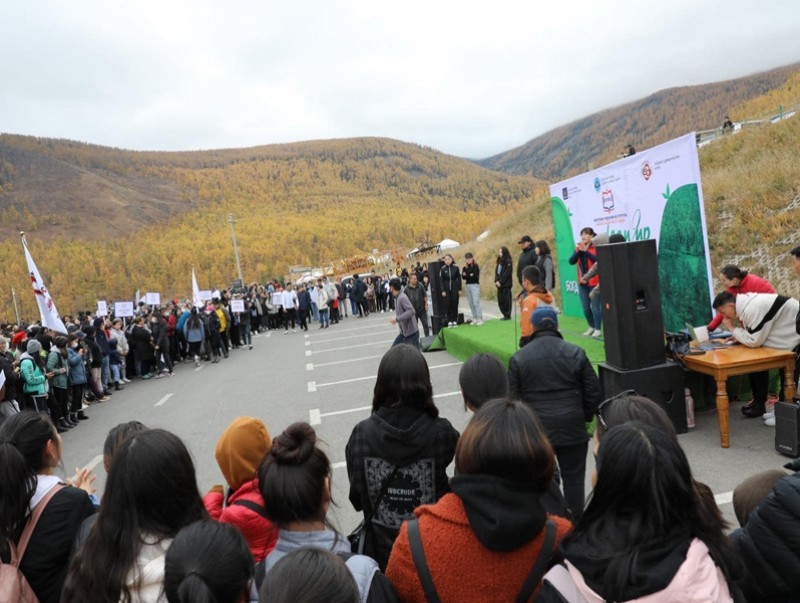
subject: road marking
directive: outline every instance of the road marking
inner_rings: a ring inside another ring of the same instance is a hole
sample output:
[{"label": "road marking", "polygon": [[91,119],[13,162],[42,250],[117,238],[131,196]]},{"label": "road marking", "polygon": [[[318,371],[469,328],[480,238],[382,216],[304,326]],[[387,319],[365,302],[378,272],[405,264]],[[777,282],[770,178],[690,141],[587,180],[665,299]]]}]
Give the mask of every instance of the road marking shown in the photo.
[{"label": "road marking", "polygon": [[309,371],[313,371],[314,369],[314,364],[312,363],[307,363],[306,366],[306,370]]},{"label": "road marking", "polygon": [[312,351],[310,350],[306,350],[305,353],[306,356],[309,357],[312,355]]},{"label": "road marking", "polygon": [[157,402],[155,404],[156,407],[160,406],[167,402],[174,394],[175,393],[169,393],[171,394],[167,394]]},{"label": "road marking", "polygon": [[348,329],[336,329],[334,333],[319,334],[319,336],[326,335],[332,335],[336,336],[340,334],[369,329],[376,329],[376,324],[364,325],[366,326],[355,327]]},{"label": "road marking", "polygon": [[453,391],[455,392],[451,392],[440,394],[434,395],[433,397],[434,399],[453,396],[460,395],[461,395],[461,391]]},{"label": "road marking", "polygon": [[309,334],[304,334],[304,338],[307,339],[310,337]]},{"label": "road marking", "polygon": [[721,493],[714,496],[716,504],[719,505],[727,504],[732,502],[733,494],[732,490],[729,492]]},{"label": "road marking", "polygon": [[346,462],[336,462],[331,465],[332,469],[346,468]]},{"label": "road marking", "polygon": [[364,344],[360,344],[343,347],[335,348],[320,350],[315,350],[315,354],[338,351],[349,350],[353,348],[374,346],[383,345],[389,343],[393,343],[394,339],[389,340]]},{"label": "road marking", "polygon": [[383,357],[382,353],[381,355],[375,355],[364,357],[344,360],[336,361],[325,363],[319,363],[312,365],[316,368],[322,367],[342,364],[355,362],[372,359],[381,358]]},{"label": "road marking", "polygon": [[311,344],[311,342],[309,341],[305,341],[304,344],[306,346],[310,346]]},{"label": "road marking", "polygon": [[321,424],[321,417],[319,409],[311,409],[309,412],[309,424],[313,426]]},{"label": "road marking", "polygon": [[314,338],[314,343],[323,343],[347,340],[360,338],[371,337],[375,335],[385,335],[397,333],[397,328],[385,331],[380,331],[372,332],[365,334],[355,335],[343,337],[328,338],[324,339]]},{"label": "road marking", "polygon": [[[102,454],[96,456],[86,465],[81,470],[91,470],[95,468],[104,458]],[[78,477],[77,473],[70,478],[70,481],[74,482]]]},{"label": "road marking", "polygon": [[[369,375],[369,376],[354,378],[332,382],[324,383],[309,382],[309,392],[315,391],[319,388],[324,387],[344,384],[373,379],[377,378],[377,375]],[[438,365],[430,366],[429,370],[461,365],[463,362],[454,362]],[[311,388],[313,383],[313,389]]]}]

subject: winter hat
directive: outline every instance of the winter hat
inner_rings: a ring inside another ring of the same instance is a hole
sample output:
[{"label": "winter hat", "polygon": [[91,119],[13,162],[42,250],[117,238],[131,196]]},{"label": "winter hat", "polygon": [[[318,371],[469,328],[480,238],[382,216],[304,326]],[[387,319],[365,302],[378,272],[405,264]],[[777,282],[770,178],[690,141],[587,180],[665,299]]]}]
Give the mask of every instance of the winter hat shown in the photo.
[{"label": "winter hat", "polygon": [[531,323],[536,330],[558,330],[558,321],[556,312],[552,307],[546,306],[542,306],[535,309],[531,317]]},{"label": "winter hat", "polygon": [[236,490],[244,483],[255,478],[261,462],[271,447],[271,437],[263,422],[259,419],[250,417],[239,417],[232,422],[223,433],[217,443],[215,451],[215,456],[221,471],[231,489]]},{"label": "winter hat", "polygon": [[40,353],[42,349],[42,345],[39,341],[34,339],[28,340],[26,351],[29,355],[34,356]]},{"label": "winter hat", "polygon": [[768,470],[749,477],[736,487],[733,493],[733,505],[736,516],[740,526],[744,526],[752,512],[763,502],[772,490],[777,481],[787,476],[786,472],[778,470]]}]

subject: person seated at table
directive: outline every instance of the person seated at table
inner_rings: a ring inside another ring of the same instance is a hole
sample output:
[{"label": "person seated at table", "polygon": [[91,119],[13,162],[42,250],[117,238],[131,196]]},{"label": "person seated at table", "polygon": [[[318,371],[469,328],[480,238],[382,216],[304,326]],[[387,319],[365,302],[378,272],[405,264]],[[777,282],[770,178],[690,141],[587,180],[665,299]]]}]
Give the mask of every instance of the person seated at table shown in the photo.
[{"label": "person seated at table", "polygon": [[[767,280],[743,270],[737,266],[731,265],[726,265],[720,272],[719,278],[727,291],[735,296],[746,293],[776,293],[775,289]],[[707,326],[709,333],[715,330],[721,325],[724,317],[718,312]]]},{"label": "person seated at table", "polygon": [[[717,295],[713,303],[713,308],[723,316],[722,326],[732,334],[734,340],[751,348],[764,347],[782,350],[796,351],[800,345],[800,339],[795,326],[800,304],[797,300],[774,294],[749,293],[736,296],[726,291]],[[742,408],[742,413],[749,418],[762,416],[765,412],[769,375],[768,370],[749,374],[753,400]],[[797,377],[797,364],[795,370],[795,381]],[[736,325],[737,317],[740,326]]]}]

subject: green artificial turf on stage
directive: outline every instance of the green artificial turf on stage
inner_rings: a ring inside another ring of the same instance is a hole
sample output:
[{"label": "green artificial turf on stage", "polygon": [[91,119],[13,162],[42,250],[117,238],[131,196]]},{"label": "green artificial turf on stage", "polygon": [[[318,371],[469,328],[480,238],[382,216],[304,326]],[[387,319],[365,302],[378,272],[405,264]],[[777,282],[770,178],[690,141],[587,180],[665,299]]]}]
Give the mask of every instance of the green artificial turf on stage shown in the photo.
[{"label": "green artificial turf on stage", "polygon": [[[463,361],[480,352],[493,354],[507,366],[510,358],[518,349],[519,331],[519,324],[513,320],[506,321],[498,320],[489,320],[480,326],[466,324],[453,328],[445,328],[440,331],[437,341],[431,346],[430,351],[437,349],[445,349],[454,357]],[[565,340],[578,345],[583,348],[594,366],[605,360],[603,340],[591,338],[581,335],[588,327],[584,318],[568,317],[561,314],[558,318],[560,331]]]}]

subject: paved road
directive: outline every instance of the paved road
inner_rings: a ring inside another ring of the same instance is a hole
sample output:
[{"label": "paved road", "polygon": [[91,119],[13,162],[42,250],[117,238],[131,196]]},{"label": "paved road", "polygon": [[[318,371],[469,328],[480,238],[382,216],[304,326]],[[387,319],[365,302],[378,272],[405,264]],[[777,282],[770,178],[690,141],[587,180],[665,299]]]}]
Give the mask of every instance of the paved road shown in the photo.
[{"label": "paved road", "polygon": [[[333,492],[335,504],[330,519],[346,533],[360,520],[347,499],[348,483],[344,460],[344,448],[354,424],[369,415],[375,378],[381,357],[397,334],[397,328],[388,322],[389,314],[374,314],[365,319],[350,318],[323,331],[312,326],[308,334],[275,331],[255,337],[253,350],[232,350],[229,359],[215,365],[205,363],[197,370],[193,364],[177,365],[175,377],[132,383],[107,402],[90,407],[90,419],[64,435],[63,463],[67,475],[72,475],[74,467],[96,464],[98,492],[102,492],[105,481],[101,455],[103,442],[110,427],[136,418],[149,426],[169,429],[184,439],[194,456],[201,493],[223,481],[212,452],[222,430],[237,416],[247,415],[261,418],[274,436],[294,420],[312,422],[333,463]],[[744,477],[761,470],[779,467],[786,459],[773,451],[774,429],[762,426],[760,420],[744,420],[736,404],[731,407],[731,449],[720,449],[715,412],[697,417],[697,428],[679,438],[691,461],[695,477],[711,486],[726,516],[734,522],[729,493]],[[456,381],[461,364],[446,352],[427,353],[437,406],[460,432],[471,416],[465,412]],[[587,493],[593,464],[591,453],[588,460]]]}]

